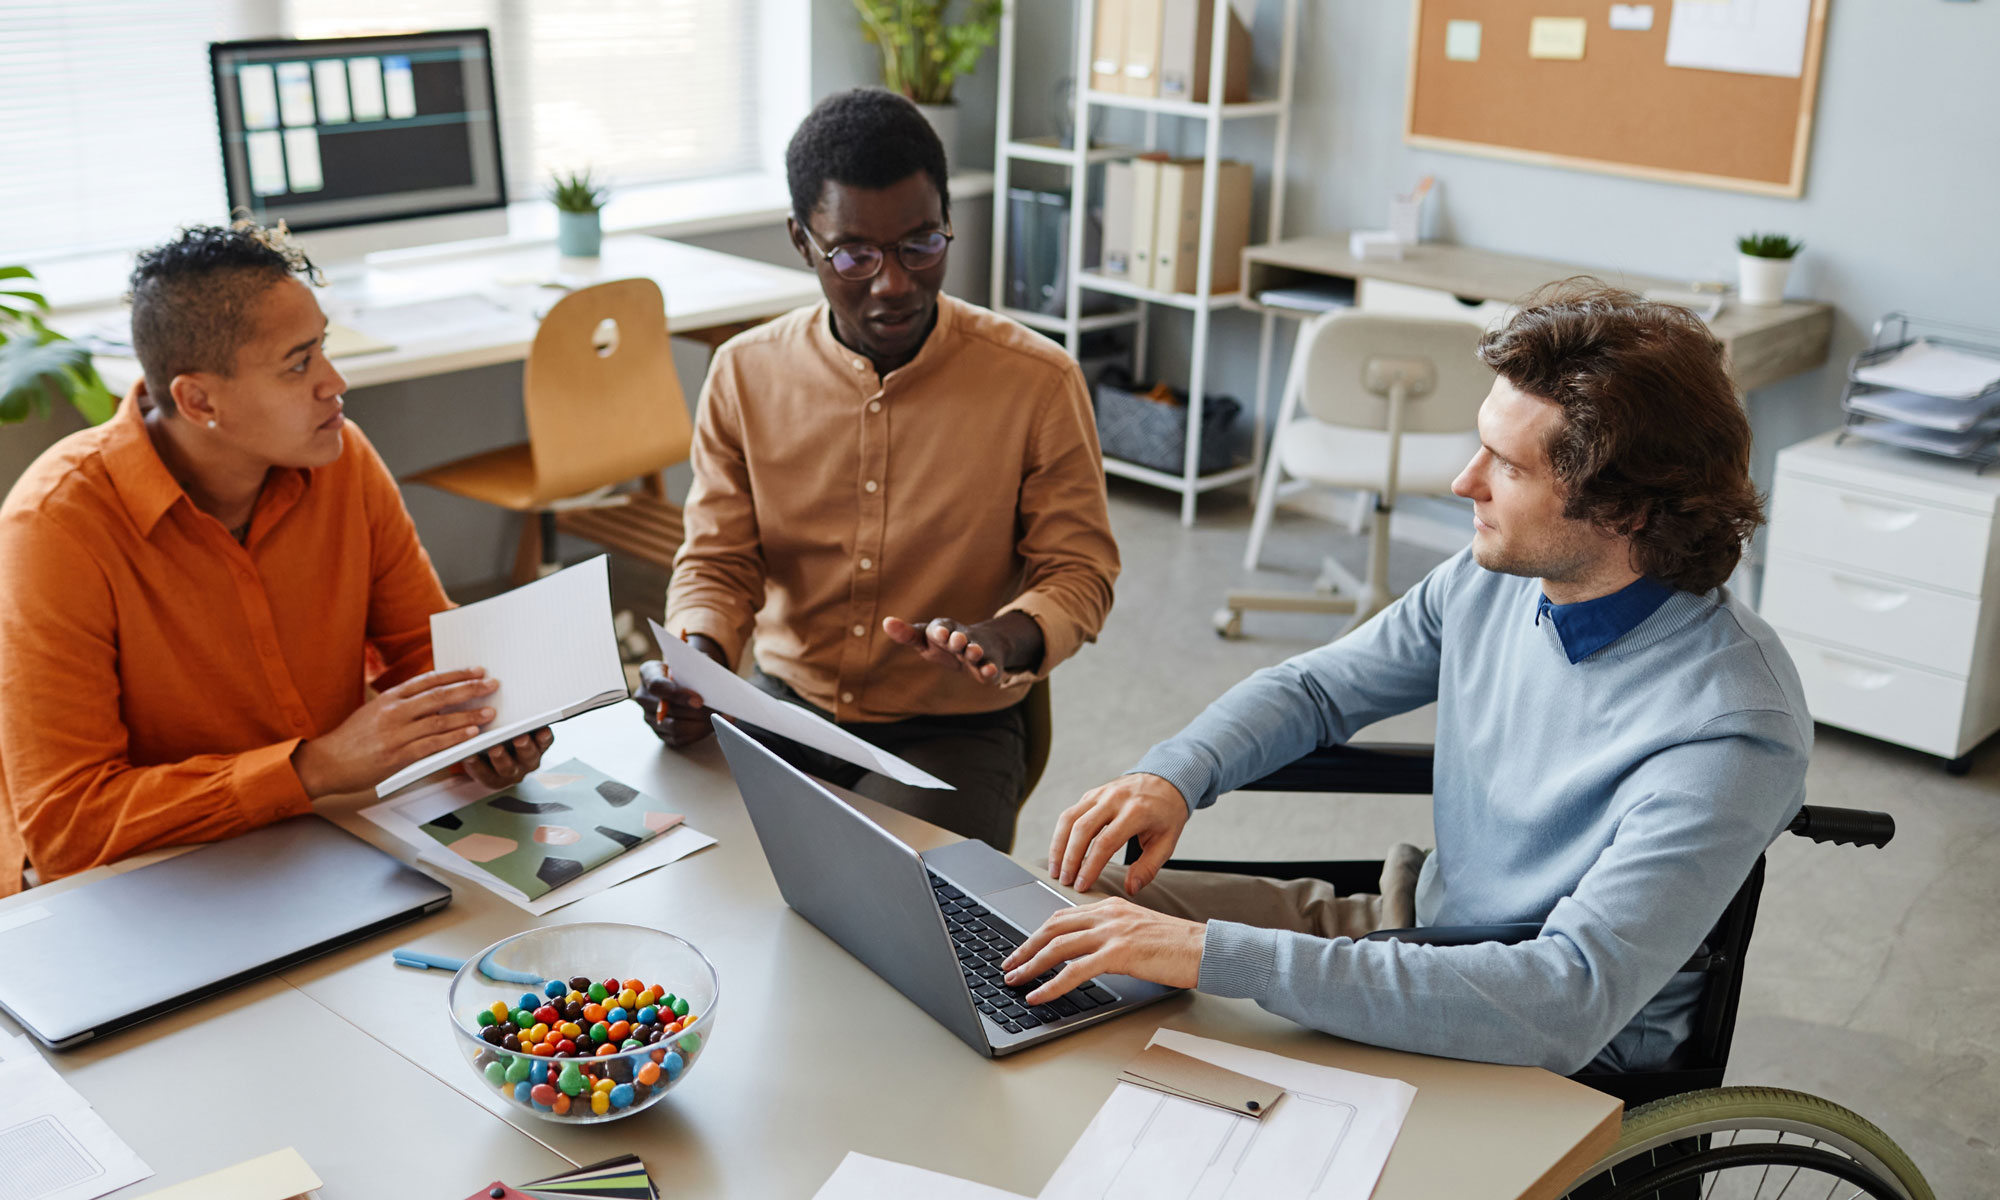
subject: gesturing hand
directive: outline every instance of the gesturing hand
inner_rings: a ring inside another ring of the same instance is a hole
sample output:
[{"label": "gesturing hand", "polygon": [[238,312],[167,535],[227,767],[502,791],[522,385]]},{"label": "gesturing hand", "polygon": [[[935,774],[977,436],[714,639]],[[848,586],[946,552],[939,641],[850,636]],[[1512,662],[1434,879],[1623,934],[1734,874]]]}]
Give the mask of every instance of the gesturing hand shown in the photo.
[{"label": "gesturing hand", "polygon": [[1152,880],[1170,857],[1190,814],[1180,790],[1162,777],[1138,773],[1123,776],[1089,792],[1060,815],[1051,844],[1049,863],[1053,877],[1079,891],[1088,891],[1111,860],[1133,836],[1139,839],[1143,854],[1126,872],[1126,893],[1135,894]]},{"label": "gesturing hand", "polygon": [[397,771],[428,756],[475,737],[495,715],[493,707],[463,707],[493,693],[499,686],[481,667],[423,674],[373,697],[328,734],[301,742],[292,755],[293,766],[309,798],[373,787]]},{"label": "gesturing hand", "polygon": [[[661,661],[646,661],[640,668],[640,688],[634,698],[642,708],[647,725],[669,746],[680,749],[698,742],[712,734],[712,711],[707,709],[701,696],[672,678]],[[684,640],[715,661],[727,667],[726,655],[719,643],[703,635],[691,633]]]},{"label": "gesturing hand", "polygon": [[1044,1004],[1105,973],[1121,974],[1170,986],[1191,988],[1198,983],[1206,925],[1155,912],[1118,897],[1095,904],[1062,909],[1053,915],[1002,963],[1007,984],[1019,985],[1061,965],[1056,977],[1027,995],[1028,1004]]},{"label": "gesturing hand", "polygon": [[935,618],[918,625],[890,615],[881,623],[885,633],[899,643],[913,648],[927,661],[936,665],[964,671],[982,683],[994,683],[1000,678],[1010,649],[1004,636],[994,629],[991,623],[968,625],[946,618]]}]

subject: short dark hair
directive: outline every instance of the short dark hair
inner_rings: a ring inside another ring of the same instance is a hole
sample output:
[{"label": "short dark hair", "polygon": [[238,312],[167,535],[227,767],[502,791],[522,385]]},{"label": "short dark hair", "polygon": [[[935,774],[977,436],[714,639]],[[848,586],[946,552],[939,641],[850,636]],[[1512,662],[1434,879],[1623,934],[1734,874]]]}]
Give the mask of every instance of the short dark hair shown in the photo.
[{"label": "short dark hair", "polygon": [[938,193],[944,218],[950,219],[950,200],[944,147],[932,126],[911,100],[882,88],[856,88],[824,97],[807,115],[787,145],[786,168],[794,216],[803,225],[821,203],[826,182],[870,189],[887,188],[921,171],[929,177]]},{"label": "short dark hair", "polygon": [[167,415],[175,411],[168,388],[174,376],[197,371],[232,375],[237,352],[252,332],[250,305],[270,284],[295,275],[316,283],[319,274],[301,250],[290,242],[283,225],[269,228],[241,220],[230,226],[189,226],[175,239],[138,255],[130,280],[132,343],[153,402]]},{"label": "short dark hair", "polygon": [[1527,298],[1508,325],[1485,335],[1478,348],[1481,360],[1520,391],[1558,405],[1565,419],[1548,446],[1550,462],[1565,494],[1565,515],[1631,537],[1635,569],[1684,590],[1703,593],[1723,583],[1737,565],[1748,537],[1765,517],[1749,474],[1751,431],[1727,368],[1724,348],[1695,313],[1680,306],[1653,302],[1587,277],[1550,285]]}]

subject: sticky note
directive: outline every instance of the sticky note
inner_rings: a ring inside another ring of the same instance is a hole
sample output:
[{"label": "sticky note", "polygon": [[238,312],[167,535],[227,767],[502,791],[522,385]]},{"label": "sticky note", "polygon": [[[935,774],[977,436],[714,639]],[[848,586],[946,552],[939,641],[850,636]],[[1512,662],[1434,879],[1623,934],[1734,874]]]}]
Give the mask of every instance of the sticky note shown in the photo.
[{"label": "sticky note", "polygon": [[1479,61],[1482,32],[1482,22],[1470,20],[1452,20],[1447,22],[1446,35],[1446,58],[1453,61]]},{"label": "sticky note", "polygon": [[1587,21],[1583,18],[1565,17],[1537,17],[1532,19],[1529,53],[1531,58],[1548,59],[1581,60],[1584,56]]},{"label": "sticky note", "polygon": [[1649,4],[1633,4],[1613,3],[1610,7],[1609,25],[1612,30],[1647,31],[1653,27],[1653,6]]}]

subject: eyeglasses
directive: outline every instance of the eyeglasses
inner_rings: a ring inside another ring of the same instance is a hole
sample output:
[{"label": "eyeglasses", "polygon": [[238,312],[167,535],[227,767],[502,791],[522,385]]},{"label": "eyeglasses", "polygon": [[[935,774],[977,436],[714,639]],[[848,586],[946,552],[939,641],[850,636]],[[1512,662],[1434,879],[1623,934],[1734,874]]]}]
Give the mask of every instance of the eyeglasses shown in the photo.
[{"label": "eyeglasses", "polygon": [[[857,242],[844,243],[830,251],[821,247],[804,221],[799,221],[800,227],[810,245],[831,265],[835,274],[844,279],[857,282],[870,280],[881,272],[889,249],[873,243]],[[894,244],[893,248],[904,268],[911,271],[921,271],[936,266],[944,257],[954,235],[948,227],[911,236]]]}]

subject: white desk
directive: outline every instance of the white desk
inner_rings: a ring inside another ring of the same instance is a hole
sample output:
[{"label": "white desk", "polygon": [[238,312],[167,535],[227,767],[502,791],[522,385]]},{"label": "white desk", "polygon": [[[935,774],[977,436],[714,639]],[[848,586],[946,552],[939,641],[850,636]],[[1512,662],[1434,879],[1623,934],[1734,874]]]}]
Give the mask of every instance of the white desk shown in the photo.
[{"label": "white desk", "polygon": [[[628,1151],[640,1153],[665,1194],[708,1197],[809,1197],[849,1149],[925,1166],[1028,1195],[1036,1194],[1113,1086],[1119,1070],[1160,1024],[1346,1068],[1405,1079],[1420,1088],[1375,1200],[1552,1198],[1616,1139],[1619,1102],[1541,1070],[1462,1063],[1360,1046],[1306,1031],[1247,1002],[1187,995],[998,1062],[980,1057],[783,904],[715,743],[681,754],[661,749],[631,704],[617,704],[557,727],[556,762],[571,755],[667,799],[719,845],[538,920],[484,890],[462,886],[444,913],[286,972],[281,981],[328,1016],[294,1017],[302,1034],[277,1056],[290,1061],[334,1022],[370,1035],[330,1043],[367,1061],[392,1052],[416,1099],[360,1109],[333,1083],[305,1077],[274,1091],[274,1116],[327,1181],[326,1196],[462,1195],[505,1171],[495,1156],[504,1148],[465,1113],[500,1129],[502,1119],[566,1158],[582,1163]],[[393,967],[386,952],[397,944],[460,957],[532,924],[626,919],[683,934],[713,959],[724,983],[708,1047],[687,1083],[652,1108],[623,1121],[588,1128],[545,1121],[506,1108],[463,1059],[443,1013],[447,975]],[[199,1157],[213,1168],[274,1147],[238,1128],[208,1129],[187,1146],[165,1146],[149,1132],[151,1110],[184,1103],[183,1073],[238,1037],[237,1022],[284,990],[270,983],[231,994],[55,1061],[158,1169]],[[422,1157],[460,1164],[461,1190],[402,1187],[397,1164]],[[405,859],[409,853],[356,814],[368,798],[329,800],[322,812]],[[921,846],[950,838],[942,830],[871,806],[900,835]],[[422,1122],[449,1120],[474,1131],[462,1145]],[[378,1132],[372,1123],[406,1116],[408,1128]],[[363,1149],[312,1151],[329,1137]],[[457,1105],[426,1098],[454,1091]]]},{"label": "white desk", "polygon": [[[388,351],[337,357],[334,361],[352,389],[525,359],[541,316],[563,293],[554,283],[573,288],[615,279],[652,278],[664,292],[669,329],[678,336],[773,316],[821,299],[814,274],[652,237],[627,235],[605,238],[600,259],[567,259],[547,245],[443,253],[404,258],[330,281],[320,300],[330,319],[392,344]],[[72,337],[121,319],[122,304],[58,310],[51,318],[52,326]],[[94,360],[113,392],[124,392],[140,375],[136,359],[100,355]]]}]

